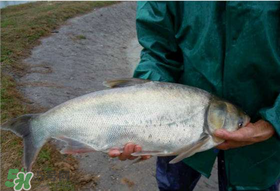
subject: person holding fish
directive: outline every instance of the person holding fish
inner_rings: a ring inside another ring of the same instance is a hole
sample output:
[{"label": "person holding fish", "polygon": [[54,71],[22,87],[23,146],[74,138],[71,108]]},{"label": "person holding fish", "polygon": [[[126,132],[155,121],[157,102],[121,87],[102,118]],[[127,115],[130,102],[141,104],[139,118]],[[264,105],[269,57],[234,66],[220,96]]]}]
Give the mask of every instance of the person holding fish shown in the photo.
[{"label": "person holding fish", "polygon": [[50,138],[65,142],[65,147],[61,150],[61,154],[74,154],[98,151],[108,153],[112,157],[117,157],[121,160],[140,158],[147,159],[151,156],[158,156],[156,176],[160,190],[193,190],[201,175],[209,177],[216,157],[218,157],[219,190],[278,190],[280,174],[280,32],[280,2],[233,2],[139,2],[137,10],[137,32],[139,41],[143,48],[140,62],[135,71],[133,79],[106,80],[103,84],[111,89],[94,92],[72,99],[53,108],[44,113],[23,115],[3,123],[0,129],[11,131],[23,138],[24,149],[23,164],[26,171],[32,172],[32,165],[42,147]]},{"label": "person holding fish", "polygon": [[[145,79],[183,84],[200,88],[237,105],[241,108],[251,117],[251,121],[232,133],[224,129],[220,129],[213,132],[213,138],[225,141],[213,149],[198,153],[175,164],[168,164],[175,157],[158,157],[156,176],[160,190],[193,190],[201,175],[209,177],[216,157],[218,158],[219,187],[221,191],[228,190],[271,190],[279,191],[280,165],[280,24],[280,2],[138,2],[137,15],[136,19],[138,39],[143,48],[141,55],[141,60],[134,73],[134,77]],[[141,146],[128,142],[121,153],[119,149],[111,149],[109,155],[124,160],[128,159],[132,160],[137,158],[130,153],[141,152]],[[149,159],[150,155],[142,156],[142,159]]]}]

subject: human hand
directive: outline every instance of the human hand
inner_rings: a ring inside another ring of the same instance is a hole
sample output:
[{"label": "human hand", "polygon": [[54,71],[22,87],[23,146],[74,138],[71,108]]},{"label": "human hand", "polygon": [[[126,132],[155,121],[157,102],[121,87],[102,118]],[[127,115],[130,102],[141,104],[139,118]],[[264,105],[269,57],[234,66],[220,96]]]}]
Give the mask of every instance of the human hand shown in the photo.
[{"label": "human hand", "polygon": [[275,131],[275,130],[272,125],[268,122],[263,120],[260,120],[255,123],[250,123],[245,126],[245,127],[241,128],[238,130],[233,132],[229,132],[224,129],[220,129],[215,131],[214,135],[219,138],[224,140],[226,141],[219,145],[216,148],[223,150],[227,150],[233,148],[244,147],[242,146],[250,145],[255,143],[264,141],[268,139],[274,135]]},{"label": "human hand", "polygon": [[[135,152],[140,152],[142,149],[140,145],[136,145],[133,143],[127,143],[124,148],[122,154],[119,149],[113,148],[109,151],[109,156],[114,158],[117,157],[122,161],[129,159],[129,160],[133,160],[137,158],[136,156],[132,156],[131,154]],[[143,160],[146,160],[152,157],[149,155],[144,155],[146,156],[141,156],[142,161]]]}]

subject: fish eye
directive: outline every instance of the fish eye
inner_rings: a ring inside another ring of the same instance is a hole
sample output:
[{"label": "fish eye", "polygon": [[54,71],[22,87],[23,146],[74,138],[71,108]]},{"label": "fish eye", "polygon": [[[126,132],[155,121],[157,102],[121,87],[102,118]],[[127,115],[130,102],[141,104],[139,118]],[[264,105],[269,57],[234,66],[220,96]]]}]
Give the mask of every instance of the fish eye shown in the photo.
[{"label": "fish eye", "polygon": [[241,122],[239,122],[238,125],[239,128],[243,126],[243,121]]}]

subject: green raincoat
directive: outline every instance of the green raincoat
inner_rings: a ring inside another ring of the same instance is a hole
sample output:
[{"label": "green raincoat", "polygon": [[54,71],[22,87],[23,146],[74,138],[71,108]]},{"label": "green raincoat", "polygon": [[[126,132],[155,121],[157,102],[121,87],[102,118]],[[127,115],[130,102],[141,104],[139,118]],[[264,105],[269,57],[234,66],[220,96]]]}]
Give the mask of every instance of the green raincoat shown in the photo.
[{"label": "green raincoat", "polygon": [[[139,42],[144,47],[141,53],[141,60],[134,73],[134,77],[185,84],[198,87],[226,99],[239,106],[250,116],[253,122],[262,118],[270,122],[276,130],[275,136],[266,141],[237,149],[231,149],[225,152],[226,167],[229,185],[229,190],[260,190],[268,188],[280,177],[280,57],[280,2],[138,2],[136,23]],[[184,160],[184,162],[204,175],[209,178],[216,155],[212,149]]]}]

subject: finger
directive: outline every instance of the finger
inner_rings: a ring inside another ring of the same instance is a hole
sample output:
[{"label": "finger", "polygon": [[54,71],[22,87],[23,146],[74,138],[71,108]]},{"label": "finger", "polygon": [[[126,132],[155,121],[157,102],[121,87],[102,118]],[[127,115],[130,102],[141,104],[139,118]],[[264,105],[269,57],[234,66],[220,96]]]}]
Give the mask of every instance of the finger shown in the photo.
[{"label": "finger", "polygon": [[114,158],[120,155],[120,151],[117,149],[111,149],[108,154],[109,154],[110,157]]},{"label": "finger", "polygon": [[216,148],[222,150],[226,150],[230,149],[237,148],[253,144],[253,142],[248,142],[232,141],[225,141],[225,142],[217,146]]},{"label": "finger", "polygon": [[135,144],[131,143],[129,143],[125,145],[123,153],[119,156],[119,159],[123,161],[124,160],[128,159],[131,155],[131,152],[132,154],[135,146]]},{"label": "finger", "polygon": [[225,136],[227,136],[225,140],[241,141],[252,142],[258,142],[263,141],[269,138],[273,135],[274,131],[273,127],[271,127],[267,126],[267,123],[262,123],[256,122],[258,123],[249,123],[247,126],[240,129],[234,132],[229,132],[225,133]]},{"label": "finger", "polygon": [[225,140],[240,141],[252,141],[252,139],[254,136],[255,131],[254,131],[253,127],[249,126],[248,127],[244,127],[240,129],[233,132],[229,132],[223,129],[216,130],[215,132],[215,136],[217,136],[217,137]]},{"label": "finger", "polygon": [[223,143],[215,147],[216,148],[220,150],[228,150],[229,148],[224,145],[226,144]]},{"label": "finger", "polygon": [[142,151],[142,147],[140,145],[136,145],[135,148],[135,152],[139,152]]},{"label": "finger", "polygon": [[226,140],[225,142],[224,142],[221,144],[215,147],[218,149],[223,150],[228,150],[229,148],[229,146]]},{"label": "finger", "polygon": [[[135,145],[133,150],[133,154],[135,152],[140,152],[142,149],[143,148],[139,145]],[[139,157],[136,156],[131,156],[130,155],[129,160],[133,160]],[[132,154],[132,153],[131,152],[131,154]]]},{"label": "finger", "polygon": [[[138,152],[142,151],[142,147],[140,145],[136,145],[135,150],[135,152]],[[152,157],[149,155],[143,155],[145,156],[141,156],[141,160],[146,160]]]},{"label": "finger", "polygon": [[247,126],[253,126],[255,130],[255,133],[254,138],[256,141],[257,142],[263,141],[268,139],[273,136],[273,135],[275,132],[275,130],[271,124],[263,120],[260,120],[255,123],[253,125],[252,123]]},{"label": "finger", "polygon": [[[142,158],[140,159],[145,160],[150,159],[152,157],[149,155],[144,155],[140,157]],[[143,149],[138,145],[140,148],[139,152],[140,151]]]},{"label": "finger", "polygon": [[140,159],[145,160],[149,159],[153,156],[149,155],[145,155],[140,157],[142,158]]}]

